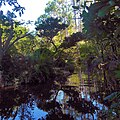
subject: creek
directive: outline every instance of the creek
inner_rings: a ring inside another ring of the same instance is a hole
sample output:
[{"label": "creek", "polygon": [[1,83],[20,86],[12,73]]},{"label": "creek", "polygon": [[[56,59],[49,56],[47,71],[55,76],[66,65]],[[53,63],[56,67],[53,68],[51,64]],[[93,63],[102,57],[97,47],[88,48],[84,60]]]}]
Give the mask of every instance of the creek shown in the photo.
[{"label": "creek", "polygon": [[73,80],[70,80],[73,78],[69,78],[67,83],[64,85],[60,86],[56,84],[54,85],[46,84],[42,85],[32,86],[26,85],[28,86],[22,86],[17,89],[14,89],[0,90],[0,120],[98,120],[98,116],[102,110],[106,110],[108,109],[104,104],[100,103],[101,99],[102,96],[98,95],[97,92],[95,94],[95,90],[93,86],[89,87],[86,85],[81,85],[81,87],[79,81],[77,78]]}]

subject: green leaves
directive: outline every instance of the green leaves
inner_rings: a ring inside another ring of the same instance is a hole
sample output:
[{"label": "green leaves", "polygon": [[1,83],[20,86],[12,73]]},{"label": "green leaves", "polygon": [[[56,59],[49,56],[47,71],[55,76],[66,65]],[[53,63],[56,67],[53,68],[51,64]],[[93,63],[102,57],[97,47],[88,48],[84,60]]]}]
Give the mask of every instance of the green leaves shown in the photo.
[{"label": "green leaves", "polygon": [[[108,109],[108,113],[111,117],[113,117],[113,113],[115,113],[115,115],[119,116],[119,112],[120,108],[119,105],[120,107],[120,92],[114,92],[112,93],[103,99],[111,102],[110,108]],[[112,115],[110,115],[110,114],[111,114]],[[115,116],[114,115],[114,117],[115,117]]]},{"label": "green leaves", "polygon": [[120,9],[119,9],[115,11],[115,15],[120,18]]},{"label": "green leaves", "polygon": [[80,9],[79,6],[72,6],[74,9],[79,10]]},{"label": "green leaves", "polygon": [[70,3],[65,1],[66,0],[51,0],[53,1],[49,1],[46,5],[47,5],[45,9],[45,15],[47,15],[47,17],[51,17],[52,16],[56,17],[57,15],[57,17],[62,19],[62,21],[65,21],[68,25],[72,20],[72,16],[71,18],[72,14],[72,8]]},{"label": "green leaves", "polygon": [[59,46],[66,49],[76,45],[76,41],[77,42],[84,40],[86,36],[85,36],[80,32],[76,32],[78,33],[74,33],[70,36],[65,38],[65,39],[61,45]]},{"label": "green leaves", "polygon": [[112,12],[113,13],[114,13],[118,16],[120,16],[120,10],[119,9],[115,10],[115,8],[117,5],[117,3],[115,3],[115,0],[109,0],[111,1],[107,1],[109,2],[104,5],[106,6],[103,6],[103,7],[99,9],[98,13],[98,17],[105,17],[106,14],[107,16],[107,14]]},{"label": "green leaves", "polygon": [[49,18],[47,18],[43,20],[39,21],[40,23],[37,22],[36,30],[39,30],[40,32],[38,35],[41,37],[52,38],[57,35],[58,32],[65,29],[67,26],[68,28],[68,25],[63,23],[62,22],[60,19],[51,17]]},{"label": "green leaves", "polygon": [[110,6],[114,6],[115,5],[115,1],[114,0],[110,0],[109,2]]},{"label": "green leaves", "polygon": [[120,97],[120,92],[113,92],[113,93],[104,98],[104,100],[107,100],[112,101],[117,98]]},{"label": "green leaves", "polygon": [[119,37],[117,36],[120,35],[120,27],[119,25],[115,31],[114,36],[115,38]]},{"label": "green leaves", "polygon": [[116,70],[115,72],[115,76],[118,78],[120,78],[120,70]]},{"label": "green leaves", "polygon": [[15,13],[8,11],[7,12],[7,17],[10,19],[18,17],[16,16]]},{"label": "green leaves", "polygon": [[120,107],[120,102],[116,102],[118,103],[113,103],[111,106],[112,109],[118,108],[119,105]]},{"label": "green leaves", "polygon": [[18,0],[1,0],[0,2],[0,6],[5,5],[6,5],[6,3],[11,6],[13,7],[12,12],[10,13],[18,12],[20,16],[22,15],[25,9],[25,8],[20,5],[17,1]]},{"label": "green leaves", "polygon": [[46,48],[39,48],[41,49],[37,49],[37,50],[33,52],[32,59],[36,61],[40,61],[40,63],[43,62],[47,61],[50,57],[52,54],[52,52]]},{"label": "green leaves", "polygon": [[78,3],[80,0],[77,0]]},{"label": "green leaves", "polygon": [[98,12],[98,17],[105,17],[105,15],[106,15],[110,12],[110,8],[112,7],[108,6],[104,6],[106,7],[102,7]]}]

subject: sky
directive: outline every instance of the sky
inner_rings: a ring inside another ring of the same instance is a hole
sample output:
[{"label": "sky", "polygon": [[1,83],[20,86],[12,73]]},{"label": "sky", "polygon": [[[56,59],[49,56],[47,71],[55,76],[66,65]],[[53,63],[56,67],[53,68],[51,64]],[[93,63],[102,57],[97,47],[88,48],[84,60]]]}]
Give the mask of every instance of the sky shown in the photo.
[{"label": "sky", "polygon": [[[47,2],[52,0],[17,0],[19,4],[23,7],[25,7],[25,9],[24,13],[20,18],[18,15],[17,20],[21,21],[19,20],[23,20],[27,22],[28,20],[32,21],[36,21],[39,16],[43,14],[44,14],[44,10],[46,6],[46,3],[49,3]],[[4,6],[6,7],[2,7],[3,11],[5,12],[9,9],[11,8],[8,6]],[[33,30],[35,26],[33,25],[29,25],[28,27]]]},{"label": "sky", "polygon": [[29,20],[32,20],[33,21],[37,20],[38,17],[44,13],[44,10],[47,2],[51,0],[18,0],[18,2],[21,6],[25,7],[25,9],[24,13],[21,18],[22,19],[27,20],[25,21]]},{"label": "sky", "polygon": [[[25,7],[25,9],[24,14],[20,17],[16,18],[19,20],[24,19],[22,20],[29,21],[27,20],[34,21],[35,22],[40,15],[44,14],[44,10],[46,6],[46,3],[49,3],[47,2],[51,0],[18,0],[18,2],[21,6]],[[29,27],[29,29],[33,30],[35,28],[34,24],[32,25],[27,26]]]}]

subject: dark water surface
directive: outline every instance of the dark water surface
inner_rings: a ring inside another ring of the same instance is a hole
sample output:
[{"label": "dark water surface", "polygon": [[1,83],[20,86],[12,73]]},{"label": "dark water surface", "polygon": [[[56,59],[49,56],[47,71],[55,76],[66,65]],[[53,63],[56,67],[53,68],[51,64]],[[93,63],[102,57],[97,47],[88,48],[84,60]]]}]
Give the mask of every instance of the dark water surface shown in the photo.
[{"label": "dark water surface", "polygon": [[1,90],[0,93],[0,120],[98,120],[98,113],[104,109],[108,108],[102,104],[99,103],[100,96],[97,96],[97,100],[94,95],[90,94],[87,86],[75,86],[65,85],[61,88],[57,86],[47,84],[47,85],[27,86],[23,86],[18,89],[14,90],[10,89],[6,90]]}]

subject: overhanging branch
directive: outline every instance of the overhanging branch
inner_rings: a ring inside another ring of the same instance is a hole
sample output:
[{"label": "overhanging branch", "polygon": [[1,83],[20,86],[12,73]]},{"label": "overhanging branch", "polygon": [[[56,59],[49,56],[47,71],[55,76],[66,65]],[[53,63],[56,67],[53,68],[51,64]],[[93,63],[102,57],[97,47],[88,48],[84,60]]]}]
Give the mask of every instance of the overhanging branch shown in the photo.
[{"label": "overhanging branch", "polygon": [[27,33],[23,35],[19,37],[18,37],[10,44],[9,45],[6,50],[6,51],[11,47],[15,44],[13,43],[15,43],[19,40],[31,34],[29,33]]},{"label": "overhanging branch", "polygon": [[4,53],[5,52],[9,45],[11,40],[12,40],[14,32],[13,31],[13,22],[11,22],[10,35],[9,33],[8,39],[7,39],[3,48]]}]

